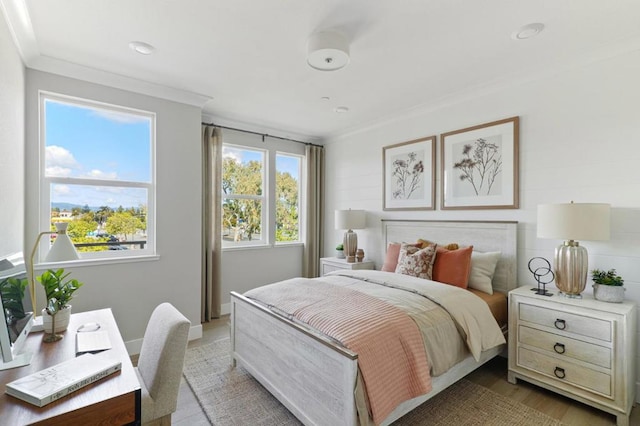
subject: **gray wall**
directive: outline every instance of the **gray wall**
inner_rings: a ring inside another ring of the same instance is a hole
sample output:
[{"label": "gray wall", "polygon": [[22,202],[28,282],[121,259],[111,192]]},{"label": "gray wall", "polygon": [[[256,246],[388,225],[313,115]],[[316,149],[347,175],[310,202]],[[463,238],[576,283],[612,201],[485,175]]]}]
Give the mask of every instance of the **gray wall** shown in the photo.
[{"label": "gray wall", "polygon": [[[26,242],[35,241],[38,230],[37,212],[38,208],[38,92],[42,90],[149,111],[156,113],[156,173],[157,177],[156,196],[156,236],[158,258],[146,261],[125,261],[79,262],[64,267],[85,284],[72,301],[74,312],[111,307],[129,349],[135,352],[153,308],[162,302],[169,301],[187,317],[200,332],[201,244],[201,110],[196,107],[151,97],[56,75],[28,69],[26,76],[27,201]],[[40,287],[39,305],[43,305],[44,293]]]},{"label": "gray wall", "polygon": [[25,69],[2,14],[0,12],[0,258],[23,250],[24,240],[24,215],[25,193],[24,162],[25,138],[24,134],[25,118],[24,106]]}]

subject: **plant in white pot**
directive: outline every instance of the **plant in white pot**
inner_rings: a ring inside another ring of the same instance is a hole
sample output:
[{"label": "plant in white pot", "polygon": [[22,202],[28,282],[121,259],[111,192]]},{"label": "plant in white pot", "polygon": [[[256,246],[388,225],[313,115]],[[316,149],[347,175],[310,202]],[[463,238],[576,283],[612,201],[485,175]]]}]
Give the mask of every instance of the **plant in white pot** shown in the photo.
[{"label": "plant in white pot", "polygon": [[591,271],[593,280],[595,284],[593,285],[594,291],[594,296],[596,299],[608,302],[620,303],[624,301],[624,294],[625,288],[623,287],[624,281],[622,277],[617,274],[615,269],[611,269],[607,271],[596,269]]},{"label": "plant in white pot", "polygon": [[338,244],[335,249],[336,253],[336,257],[341,259],[346,257],[345,256],[344,253],[344,249],[343,244]]},{"label": "plant in white pot", "polygon": [[68,326],[71,312],[71,306],[69,303],[73,297],[75,291],[84,284],[75,279],[68,279],[69,273],[65,274],[64,269],[61,268],[55,271],[50,269],[46,271],[36,279],[44,286],[47,302],[47,307],[42,311],[43,319],[43,327],[46,334],[44,338],[44,342],[52,342],[62,339],[61,335],[55,334],[66,330]]}]

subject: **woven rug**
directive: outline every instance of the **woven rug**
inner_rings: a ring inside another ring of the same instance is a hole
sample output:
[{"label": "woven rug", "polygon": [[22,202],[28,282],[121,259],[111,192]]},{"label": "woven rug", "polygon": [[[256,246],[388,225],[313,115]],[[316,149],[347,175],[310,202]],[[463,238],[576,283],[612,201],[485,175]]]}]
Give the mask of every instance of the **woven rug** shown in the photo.
[{"label": "woven rug", "polygon": [[[230,343],[228,338],[214,343],[188,349],[185,360],[184,375],[186,379],[211,423],[216,426],[291,425],[301,425],[299,421],[246,371],[240,367],[234,369],[230,367]],[[394,426],[424,425],[435,426],[478,426],[482,425],[525,426],[561,426],[562,423],[538,411],[516,401],[512,400],[465,379],[462,379],[396,422]]]}]

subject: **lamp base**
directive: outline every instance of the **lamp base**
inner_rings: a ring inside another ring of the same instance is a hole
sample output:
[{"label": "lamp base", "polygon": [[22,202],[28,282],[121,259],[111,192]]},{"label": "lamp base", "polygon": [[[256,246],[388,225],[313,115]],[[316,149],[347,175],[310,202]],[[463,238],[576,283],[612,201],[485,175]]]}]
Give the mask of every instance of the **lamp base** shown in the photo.
[{"label": "lamp base", "polygon": [[569,240],[556,248],[554,261],[555,265],[555,276],[556,286],[566,298],[581,298],[580,294],[585,290],[588,272],[588,254],[585,248],[579,245],[578,241]]},{"label": "lamp base", "polygon": [[355,263],[356,259],[357,243],[357,234],[353,230],[349,229],[344,235],[344,239],[343,243],[344,251],[348,263]]}]

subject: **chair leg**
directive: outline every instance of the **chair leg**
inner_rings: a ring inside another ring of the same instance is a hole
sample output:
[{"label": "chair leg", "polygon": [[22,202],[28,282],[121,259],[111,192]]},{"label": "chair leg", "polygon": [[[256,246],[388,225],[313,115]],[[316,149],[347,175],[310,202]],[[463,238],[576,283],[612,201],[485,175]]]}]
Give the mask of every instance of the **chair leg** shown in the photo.
[{"label": "chair leg", "polygon": [[171,414],[168,414],[160,418],[147,422],[144,423],[143,426],[171,426]]}]

